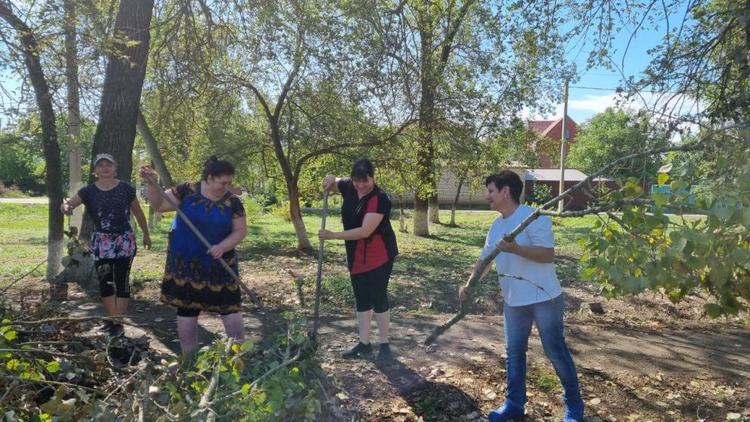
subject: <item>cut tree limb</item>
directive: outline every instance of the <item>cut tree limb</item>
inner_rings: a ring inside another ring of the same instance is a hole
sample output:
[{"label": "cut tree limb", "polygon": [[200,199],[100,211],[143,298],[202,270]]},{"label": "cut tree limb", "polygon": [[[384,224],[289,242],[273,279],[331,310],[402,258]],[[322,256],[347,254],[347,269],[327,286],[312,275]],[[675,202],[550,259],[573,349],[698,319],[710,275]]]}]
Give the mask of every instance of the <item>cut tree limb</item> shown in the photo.
[{"label": "cut tree limb", "polygon": [[[630,160],[646,156],[657,155],[673,151],[694,151],[703,149],[710,145],[708,141],[715,132],[738,127],[738,124],[716,130],[712,130],[699,141],[678,146],[657,148],[627,155],[611,162],[552,199],[542,205],[527,217],[515,228],[501,239],[507,242],[513,242],[517,236],[541,215],[547,215],[567,217],[572,216],[581,216],[606,211],[613,207],[607,206],[588,208],[585,213],[572,211],[556,213],[542,210],[557,203],[565,197],[586,187],[594,179],[607,173],[610,169]],[[460,304],[459,311],[446,322],[434,328],[432,332],[424,341],[424,345],[430,345],[441,335],[467,315],[469,311],[471,301],[466,299]],[[484,258],[479,260],[475,265],[473,275],[467,283],[467,298],[471,296],[474,288],[480,280],[486,269],[493,261],[496,256],[501,252],[499,248],[500,242],[498,242],[493,250]]]}]

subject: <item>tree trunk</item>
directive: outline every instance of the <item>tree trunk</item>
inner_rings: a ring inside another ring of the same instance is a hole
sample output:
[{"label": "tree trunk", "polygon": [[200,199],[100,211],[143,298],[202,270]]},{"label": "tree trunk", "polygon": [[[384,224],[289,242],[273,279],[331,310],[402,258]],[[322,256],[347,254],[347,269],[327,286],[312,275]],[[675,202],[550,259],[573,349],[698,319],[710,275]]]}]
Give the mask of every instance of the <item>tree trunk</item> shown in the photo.
[{"label": "tree trunk", "polygon": [[300,196],[298,187],[295,178],[291,183],[287,182],[287,187],[289,192],[290,210],[290,216],[298,241],[298,249],[306,253],[313,253],[313,249],[308,237],[302,215],[300,204]]},{"label": "tree trunk", "polygon": [[58,143],[56,126],[51,94],[43,70],[40,60],[40,50],[34,33],[25,23],[14,14],[9,4],[5,0],[0,0],[0,17],[10,24],[15,30],[22,44],[24,60],[35,94],[36,103],[39,109],[42,132],[43,151],[46,165],[45,180],[49,200],[48,219],[48,249],[46,279],[51,282],[62,270],[64,217],[60,209],[63,196],[63,190],[60,148]]},{"label": "tree trunk", "polygon": [[417,176],[418,184],[415,194],[414,228],[413,233],[417,236],[429,236],[428,201],[433,194],[434,180],[434,148],[432,144],[433,138],[435,87],[433,52],[433,40],[431,16],[427,11],[420,18],[420,49],[421,53],[420,72],[421,95],[419,110],[419,139],[417,155]]},{"label": "tree trunk", "polygon": [[114,43],[115,52],[110,54],[105,76],[98,123],[94,139],[92,158],[98,153],[111,153],[116,160],[118,177],[127,181],[131,180],[132,166],[132,153],[136,130],[136,125],[141,93],[146,69],[150,39],[149,31],[154,0],[130,0],[120,2],[119,10],[116,19],[114,32],[116,39]]},{"label": "tree trunk", "polygon": [[[114,30],[115,38],[113,43],[115,51],[109,55],[102,94],[99,117],[92,150],[91,163],[98,153],[111,153],[117,162],[117,174],[119,179],[130,181],[132,170],[132,153],[136,130],[136,125],[141,93],[146,69],[150,39],[149,32],[154,0],[129,0],[120,2]],[[86,218],[82,235],[86,236],[91,233],[92,227],[90,218]],[[90,181],[95,181],[92,174]]]},{"label": "tree trunk", "polygon": [[[429,211],[429,220],[431,223],[440,224],[439,213],[439,204],[437,192],[428,199],[429,208],[428,213]],[[437,188],[435,185],[434,189],[437,190]]]},{"label": "tree trunk", "polygon": [[451,214],[450,225],[455,227],[456,226],[455,217],[457,206],[458,201],[459,201],[461,189],[463,184],[464,180],[463,178],[459,178],[459,182],[457,188],[456,193],[451,209]]},{"label": "tree trunk", "polygon": [[399,207],[400,211],[399,216],[400,232],[403,233],[407,233],[408,231],[405,220],[404,209],[404,200],[403,195],[400,196]]},{"label": "tree trunk", "polygon": [[288,193],[290,218],[295,230],[298,241],[298,250],[309,254],[313,254],[313,248],[307,235],[306,229],[302,215],[300,204],[300,197],[298,185],[298,179],[292,171],[291,166],[284,152],[281,137],[281,133],[278,122],[278,116],[269,116],[268,122],[275,155],[280,166],[285,179]]},{"label": "tree trunk", "polygon": [[[67,115],[68,119],[67,134],[67,140],[69,147],[69,196],[73,196],[83,185],[81,160],[82,156],[80,141],[80,122],[79,89],[77,57],[77,34],[76,27],[77,17],[74,0],[64,0],[65,19],[64,17],[65,42],[66,83],[67,99]],[[81,228],[83,213],[83,207],[77,207],[69,219],[69,227]]]},{"label": "tree trunk", "polygon": [[158,145],[148,125],[142,112],[139,107],[137,117],[137,129],[144,141],[147,151],[161,182],[161,185],[166,188],[174,187],[174,183],[163,158],[158,148]]}]

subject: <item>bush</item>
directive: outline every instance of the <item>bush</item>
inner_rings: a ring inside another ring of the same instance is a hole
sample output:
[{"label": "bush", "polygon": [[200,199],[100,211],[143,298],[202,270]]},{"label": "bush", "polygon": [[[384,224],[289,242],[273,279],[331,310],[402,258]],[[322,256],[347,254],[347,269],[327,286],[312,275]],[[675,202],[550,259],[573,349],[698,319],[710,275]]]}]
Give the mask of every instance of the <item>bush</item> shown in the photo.
[{"label": "bush", "polygon": [[243,205],[245,209],[246,216],[249,221],[260,216],[265,213],[265,208],[263,204],[263,199],[256,196],[247,196],[242,199]]},{"label": "bush", "polygon": [[552,189],[550,185],[538,183],[535,183],[533,189],[533,196],[534,202],[538,203],[543,204],[547,202],[552,199]]},{"label": "bush", "polygon": [[283,219],[285,221],[290,222],[291,218],[289,210],[289,201],[283,201],[278,203],[271,210],[271,214],[276,217]]}]

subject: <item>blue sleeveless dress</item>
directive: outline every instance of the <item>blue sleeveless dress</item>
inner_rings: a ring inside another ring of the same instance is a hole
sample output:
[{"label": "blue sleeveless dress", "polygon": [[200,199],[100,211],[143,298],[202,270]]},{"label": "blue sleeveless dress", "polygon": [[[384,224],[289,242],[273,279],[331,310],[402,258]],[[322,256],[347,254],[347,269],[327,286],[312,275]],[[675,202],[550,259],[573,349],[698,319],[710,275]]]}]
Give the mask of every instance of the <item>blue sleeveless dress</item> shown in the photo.
[{"label": "blue sleeveless dress", "polygon": [[[165,272],[161,288],[161,302],[180,308],[222,313],[232,313],[241,311],[241,292],[238,284],[219,262],[207,254],[207,249],[182,219],[177,214],[170,232]],[[244,216],[245,212],[240,199],[228,192],[219,201],[212,201],[201,194],[199,182],[194,184],[185,183],[172,188],[173,195],[181,201],[180,208],[206,239],[212,244],[218,244],[232,232],[232,218]],[[238,264],[236,251],[232,250],[225,253],[222,257],[238,275]]]}]

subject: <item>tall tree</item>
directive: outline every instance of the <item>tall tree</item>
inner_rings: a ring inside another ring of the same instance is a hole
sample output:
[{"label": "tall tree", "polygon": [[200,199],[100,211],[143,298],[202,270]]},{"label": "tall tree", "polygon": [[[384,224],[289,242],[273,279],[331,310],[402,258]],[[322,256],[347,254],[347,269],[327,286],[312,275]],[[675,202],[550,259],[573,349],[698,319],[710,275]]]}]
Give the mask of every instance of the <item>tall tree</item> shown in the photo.
[{"label": "tall tree", "polygon": [[[462,125],[478,102],[497,108],[510,117],[525,106],[531,106],[549,95],[565,67],[557,51],[563,40],[559,30],[559,9],[541,1],[505,4],[475,0],[453,1],[425,0],[399,1],[379,14],[379,20],[374,23],[377,48],[386,51],[385,57],[399,75],[403,75],[402,108],[413,108],[418,114],[420,128],[416,170],[418,183],[414,217],[414,234],[429,235],[429,203],[436,205],[437,157],[437,152],[444,147],[436,144],[443,119],[448,119]],[[432,206],[432,221],[437,221],[437,206]]]},{"label": "tall tree", "polygon": [[207,41],[220,44],[227,53],[226,58],[218,56],[212,76],[216,80],[250,94],[247,107],[266,123],[266,135],[254,143],[272,152],[282,176],[289,202],[289,210],[300,250],[311,251],[312,247],[302,220],[300,182],[307,165],[320,157],[360,146],[380,144],[393,139],[409,123],[408,119],[394,123],[383,117],[389,114],[376,102],[370,102],[363,91],[366,77],[365,59],[354,52],[351,45],[367,42],[355,36],[356,25],[344,18],[343,2],[298,2],[294,1],[260,2],[236,1],[232,7],[212,10],[210,22],[215,29]]},{"label": "tall tree", "polygon": [[[67,103],[67,130],[69,177],[69,190],[71,195],[79,190],[82,186],[82,170],[81,166],[82,154],[80,141],[81,131],[81,123],[79,93],[78,70],[77,29],[77,21],[76,4],[74,0],[64,0],[64,7],[65,59]],[[84,211],[78,207],[70,218],[69,225],[80,229]]]},{"label": "tall tree", "polygon": [[[658,120],[649,119],[647,115],[636,115],[623,110],[608,108],[603,112],[597,114],[584,124],[576,138],[576,142],[571,149],[568,158],[568,163],[570,167],[579,169],[588,174],[593,172],[619,157],[644,149],[650,149],[665,146],[669,144],[665,129],[658,124]],[[637,163],[629,163],[631,167],[620,167],[605,175],[609,177],[635,177],[649,179],[654,178],[661,161],[661,156],[646,157]]]},{"label": "tall tree", "polygon": [[111,51],[108,57],[98,121],[91,158],[100,153],[111,153],[118,163],[118,176],[125,180],[130,180],[132,171],[132,154],[136,130],[136,125],[142,88],[144,80],[150,40],[150,25],[154,3],[154,0],[129,0],[120,2],[118,13],[115,22]]},{"label": "tall tree", "polygon": [[64,217],[60,209],[63,198],[63,188],[60,149],[57,138],[55,115],[52,102],[52,96],[40,61],[41,51],[34,32],[28,25],[15,14],[10,4],[5,0],[0,0],[0,17],[4,20],[15,30],[20,42],[25,65],[34,90],[36,102],[39,111],[42,130],[43,149],[46,163],[45,180],[49,199],[48,222],[48,249],[46,277],[50,282],[62,269]]}]

